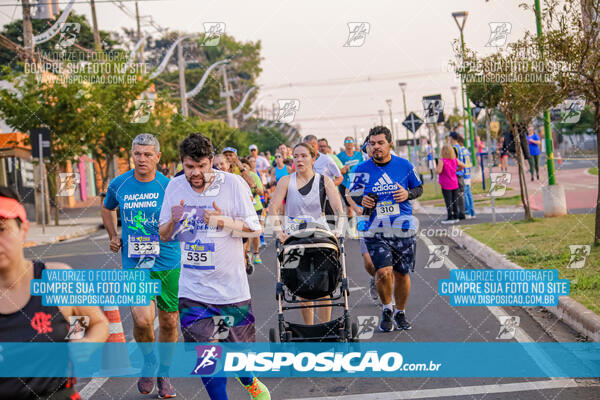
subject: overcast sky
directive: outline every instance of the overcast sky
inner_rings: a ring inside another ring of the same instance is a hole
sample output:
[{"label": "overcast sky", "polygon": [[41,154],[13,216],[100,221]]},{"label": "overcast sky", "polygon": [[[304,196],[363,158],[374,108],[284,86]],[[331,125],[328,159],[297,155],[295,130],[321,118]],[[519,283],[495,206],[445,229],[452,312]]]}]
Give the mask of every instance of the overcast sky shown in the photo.
[{"label": "overcast sky", "polygon": [[[327,137],[334,148],[341,146],[345,135],[354,135],[355,126],[359,136],[379,121],[378,110],[385,109],[384,122],[389,125],[389,116],[385,99],[392,99],[393,118],[404,120],[402,95],[398,82],[407,82],[406,97],[408,111],[422,112],[421,98],[425,95],[441,94],[448,112],[455,105],[450,87],[459,84],[446,65],[453,56],[451,43],[460,33],[450,13],[464,10],[470,12],[464,30],[466,46],[487,54],[496,48],[485,46],[490,38],[490,22],[508,22],[513,26],[508,41],[519,39],[526,30],[535,31],[535,15],[518,7],[523,0],[437,0],[309,0],[297,1],[275,0],[236,1],[216,0],[170,0],[148,1],[140,0],[139,5],[141,15],[151,15],[156,23],[170,30],[203,32],[203,22],[225,22],[227,32],[239,40],[262,40],[263,72],[259,78],[261,104],[269,107],[279,99],[299,99],[300,105],[295,121],[301,125],[302,132]],[[102,30],[119,30],[123,27],[135,28],[135,21],[112,2],[97,3],[98,24]],[[348,22],[367,22],[370,30],[360,47],[343,47],[349,36]],[[0,0],[0,24],[22,17],[16,0]],[[76,4],[74,10],[89,16],[89,4]],[[135,2],[122,2],[133,14]],[[143,26],[143,32],[157,33],[151,26]],[[272,89],[280,85],[289,85],[284,88]]]}]

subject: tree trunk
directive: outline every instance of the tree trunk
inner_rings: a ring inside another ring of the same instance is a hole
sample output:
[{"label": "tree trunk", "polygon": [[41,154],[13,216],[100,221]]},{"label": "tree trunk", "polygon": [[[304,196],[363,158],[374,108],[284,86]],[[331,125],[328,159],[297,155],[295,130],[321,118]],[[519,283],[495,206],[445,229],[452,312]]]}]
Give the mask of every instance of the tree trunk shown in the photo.
[{"label": "tree trunk", "polygon": [[[595,222],[594,245],[598,245],[600,242],[600,172],[597,176],[598,182],[598,188],[596,210]],[[596,132],[597,138],[597,151],[598,165],[600,165],[600,100],[594,103],[595,109],[595,120],[594,127]]]},{"label": "tree trunk", "polygon": [[511,124],[512,129],[513,133],[513,139],[515,146],[517,163],[518,167],[519,178],[521,193],[521,198],[525,213],[525,220],[530,222],[533,218],[532,217],[529,201],[527,188],[527,184],[524,167],[524,159],[521,145],[520,134],[517,128],[516,124]]}]

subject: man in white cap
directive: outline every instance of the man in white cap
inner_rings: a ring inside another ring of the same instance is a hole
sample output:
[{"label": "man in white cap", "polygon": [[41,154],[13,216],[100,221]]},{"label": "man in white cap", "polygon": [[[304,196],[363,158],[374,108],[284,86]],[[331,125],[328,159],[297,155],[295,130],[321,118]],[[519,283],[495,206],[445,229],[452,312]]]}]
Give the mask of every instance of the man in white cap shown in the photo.
[{"label": "man in white cap", "polygon": [[256,159],[256,170],[261,178],[267,176],[270,163],[267,159],[259,154],[258,147],[254,143],[249,146],[250,155]]}]

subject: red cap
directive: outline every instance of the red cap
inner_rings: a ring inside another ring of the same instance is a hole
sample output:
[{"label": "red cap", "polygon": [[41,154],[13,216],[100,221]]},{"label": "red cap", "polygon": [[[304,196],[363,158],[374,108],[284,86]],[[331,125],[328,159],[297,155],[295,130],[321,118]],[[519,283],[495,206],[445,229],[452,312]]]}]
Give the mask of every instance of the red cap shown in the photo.
[{"label": "red cap", "polygon": [[0,218],[13,219],[19,217],[23,222],[27,221],[27,216],[24,207],[16,200],[11,198],[5,197],[0,197]]}]

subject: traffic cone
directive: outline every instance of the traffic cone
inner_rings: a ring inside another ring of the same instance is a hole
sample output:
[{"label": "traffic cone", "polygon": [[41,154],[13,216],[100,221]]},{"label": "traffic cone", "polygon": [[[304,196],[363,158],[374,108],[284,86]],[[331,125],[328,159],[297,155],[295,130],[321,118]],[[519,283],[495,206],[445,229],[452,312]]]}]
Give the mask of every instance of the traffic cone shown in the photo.
[{"label": "traffic cone", "polygon": [[119,345],[113,344],[104,346],[102,356],[102,369],[98,372],[97,376],[101,377],[106,376],[125,376],[137,374],[139,371],[131,367],[130,361],[123,328],[118,306],[106,306],[102,308],[104,313],[109,322],[109,336],[106,343],[120,343]]},{"label": "traffic cone", "polygon": [[556,160],[557,160],[558,165],[561,165],[562,163],[562,158],[560,154],[560,153],[557,152]]}]

